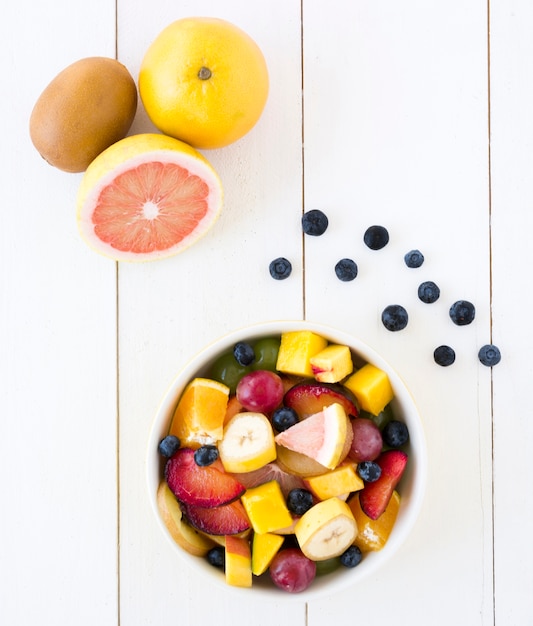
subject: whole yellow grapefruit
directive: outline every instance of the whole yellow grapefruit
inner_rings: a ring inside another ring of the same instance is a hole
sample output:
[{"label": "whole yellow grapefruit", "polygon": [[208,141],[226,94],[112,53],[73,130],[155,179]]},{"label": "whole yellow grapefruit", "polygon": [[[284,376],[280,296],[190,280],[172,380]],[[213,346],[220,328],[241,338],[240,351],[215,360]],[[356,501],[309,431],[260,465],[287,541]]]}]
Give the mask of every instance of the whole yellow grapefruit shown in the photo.
[{"label": "whole yellow grapefruit", "polygon": [[266,61],[259,47],[250,36],[234,24],[218,18],[202,17],[190,17],[175,21],[165,28],[150,45],[142,61],[139,74],[139,93],[148,116],[160,131],[200,149],[220,148],[235,142],[251,130],[260,118],[268,97],[269,79]]}]

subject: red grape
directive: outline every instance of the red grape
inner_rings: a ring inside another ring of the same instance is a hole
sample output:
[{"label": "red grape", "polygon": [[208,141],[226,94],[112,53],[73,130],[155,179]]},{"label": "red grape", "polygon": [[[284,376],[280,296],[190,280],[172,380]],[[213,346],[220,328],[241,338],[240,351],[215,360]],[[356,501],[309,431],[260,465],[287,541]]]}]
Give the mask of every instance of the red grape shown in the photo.
[{"label": "red grape", "polygon": [[383,445],[382,435],[379,429],[371,419],[359,417],[352,419],[353,439],[349,453],[349,457],[356,462],[369,461],[375,460],[381,452]]},{"label": "red grape", "polygon": [[273,372],[266,370],[257,370],[244,375],[239,382],[236,389],[236,393],[237,399],[246,410],[263,413],[269,413],[279,406],[282,401],[284,393],[284,388],[280,376]]},{"label": "red grape", "polygon": [[316,563],[308,558],[297,548],[287,548],[279,551],[274,558],[269,569],[270,575],[275,585],[282,590],[292,593],[297,593],[305,590],[312,582],[316,575]]}]

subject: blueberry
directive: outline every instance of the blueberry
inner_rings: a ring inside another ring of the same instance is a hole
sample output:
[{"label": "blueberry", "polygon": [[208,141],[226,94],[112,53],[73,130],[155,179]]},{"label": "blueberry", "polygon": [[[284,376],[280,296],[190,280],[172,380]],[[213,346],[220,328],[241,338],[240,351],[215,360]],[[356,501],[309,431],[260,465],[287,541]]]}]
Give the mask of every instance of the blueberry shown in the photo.
[{"label": "blueberry", "polygon": [[405,254],[404,259],[406,265],[410,268],[420,268],[424,261],[424,255],[417,249],[414,250],[412,250]]},{"label": "blueberry", "polygon": [[283,406],[275,410],[272,416],[272,425],[277,432],[282,432],[294,425],[299,421],[296,411],[292,408]]},{"label": "blueberry", "polygon": [[313,497],[310,491],[302,488],[293,488],[287,495],[287,508],[296,515],[302,515],[310,509],[313,505]]},{"label": "blueberry", "polygon": [[225,550],[223,546],[215,546],[207,552],[206,556],[208,563],[216,567],[223,569],[225,565]]},{"label": "blueberry", "polygon": [[275,259],[270,263],[269,268],[270,275],[276,280],[282,280],[287,278],[291,274],[292,268],[290,261],[283,257],[280,257]]},{"label": "blueberry", "polygon": [[492,344],[485,345],[479,350],[478,357],[480,361],[483,365],[491,367],[496,365],[500,362],[501,358],[501,354],[499,348]]},{"label": "blueberry", "polygon": [[434,360],[438,365],[443,366],[447,366],[452,365],[455,361],[456,356],[454,349],[446,345],[442,345],[437,347],[434,351]]},{"label": "blueberry", "polygon": [[404,307],[400,305],[389,305],[383,310],[381,318],[383,324],[389,331],[399,331],[405,328],[408,323],[408,314]]},{"label": "blueberry", "polygon": [[255,359],[255,353],[253,347],[249,344],[245,342],[239,342],[234,345],[233,354],[235,358],[239,365],[246,366],[250,365]]},{"label": "blueberry", "polygon": [[389,240],[389,234],[386,228],[382,226],[377,225],[373,225],[366,230],[364,234],[364,242],[370,249],[375,250],[379,250],[383,248],[388,244]]},{"label": "blueberry", "polygon": [[216,461],[219,455],[217,447],[213,445],[204,445],[197,449],[194,453],[194,460],[197,465],[202,467],[210,465]]},{"label": "blueberry", "polygon": [[418,296],[421,301],[425,303],[433,303],[437,301],[440,296],[440,289],[433,281],[427,281],[420,284],[418,290]]},{"label": "blueberry", "polygon": [[358,273],[358,268],[356,263],[352,259],[344,258],[339,261],[335,266],[335,273],[338,279],[345,282],[351,281],[355,279]]},{"label": "blueberry", "polygon": [[372,461],[362,461],[357,464],[357,468],[356,472],[363,481],[368,482],[375,482],[381,475],[381,468],[376,462]]},{"label": "blueberry", "polygon": [[382,432],[383,441],[388,447],[397,448],[406,444],[409,439],[409,433],[408,428],[405,423],[397,420],[390,420],[384,428]]},{"label": "blueberry", "polygon": [[320,236],[326,231],[329,223],[326,215],[321,210],[316,209],[306,212],[302,217],[302,229],[305,234],[313,236]]},{"label": "blueberry", "polygon": [[450,317],[455,324],[461,326],[470,324],[475,319],[475,308],[473,304],[466,300],[458,300],[450,308],[449,313]]},{"label": "blueberry", "polygon": [[348,568],[352,568],[357,566],[362,560],[363,556],[361,551],[359,547],[352,545],[345,552],[341,554],[340,559],[342,565]]},{"label": "blueberry", "polygon": [[168,435],[159,442],[158,449],[159,454],[167,458],[171,458],[180,447],[180,441],[177,437],[172,435]]}]

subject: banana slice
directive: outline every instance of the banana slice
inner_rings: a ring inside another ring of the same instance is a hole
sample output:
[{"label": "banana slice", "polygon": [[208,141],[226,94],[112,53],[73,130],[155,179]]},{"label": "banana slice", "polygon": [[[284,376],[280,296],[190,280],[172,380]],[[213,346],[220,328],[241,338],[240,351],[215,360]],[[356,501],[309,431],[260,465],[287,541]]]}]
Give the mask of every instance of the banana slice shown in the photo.
[{"label": "banana slice", "polygon": [[239,473],[252,471],[260,468],[276,459],[276,447],[272,427],[267,417],[261,413],[249,412],[243,412],[235,415],[225,426],[223,437],[218,446],[220,458],[225,470],[232,473]]},{"label": "banana slice", "polygon": [[315,561],[320,561],[339,556],[353,543],[357,535],[357,524],[349,506],[336,496],[316,504],[302,516],[295,526],[295,534],[301,549],[305,556]]}]

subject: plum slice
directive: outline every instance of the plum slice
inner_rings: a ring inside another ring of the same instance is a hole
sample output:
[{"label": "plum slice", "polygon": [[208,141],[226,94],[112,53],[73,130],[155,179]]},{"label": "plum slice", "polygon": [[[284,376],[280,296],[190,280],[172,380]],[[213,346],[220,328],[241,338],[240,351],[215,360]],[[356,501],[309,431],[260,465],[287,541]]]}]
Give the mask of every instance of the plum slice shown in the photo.
[{"label": "plum slice", "polygon": [[245,487],[232,475],[225,472],[221,463],[217,461],[210,466],[198,466],[194,458],[194,450],[187,448],[181,448],[166,462],[165,477],[169,487],[179,501],[189,505],[204,507],[217,507],[231,502],[238,499],[245,492]]},{"label": "plum slice", "polygon": [[295,385],[286,392],[283,401],[284,405],[295,410],[300,420],[308,417],[321,411],[327,406],[337,403],[341,404],[348,416],[355,417],[359,414],[352,395],[348,390],[337,384],[320,383],[310,382],[304,382]]}]

